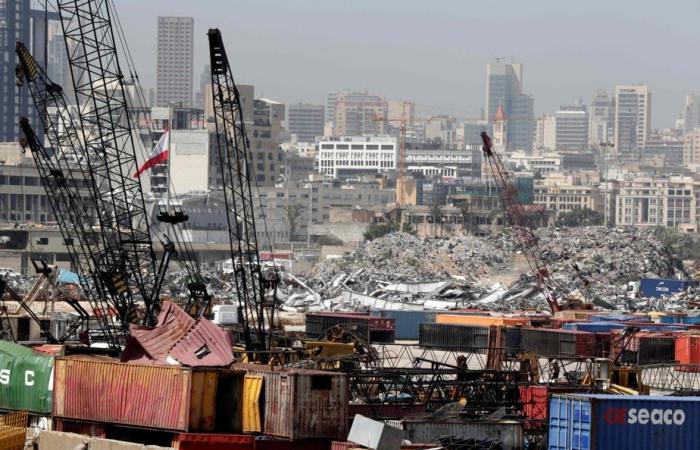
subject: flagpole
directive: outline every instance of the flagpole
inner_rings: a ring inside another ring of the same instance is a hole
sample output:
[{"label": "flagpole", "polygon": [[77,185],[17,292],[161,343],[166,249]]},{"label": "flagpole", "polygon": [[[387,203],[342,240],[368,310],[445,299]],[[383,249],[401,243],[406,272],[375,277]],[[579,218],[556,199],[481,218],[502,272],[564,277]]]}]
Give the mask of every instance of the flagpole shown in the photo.
[{"label": "flagpole", "polygon": [[[169,213],[170,205],[170,196],[171,174],[171,170],[170,157],[168,157],[167,162],[167,180],[166,184],[167,194],[166,192],[167,200],[166,209]],[[169,152],[171,147],[172,125],[172,103],[169,103],[169,110],[168,129],[165,131],[168,133],[167,144],[167,148]]]}]

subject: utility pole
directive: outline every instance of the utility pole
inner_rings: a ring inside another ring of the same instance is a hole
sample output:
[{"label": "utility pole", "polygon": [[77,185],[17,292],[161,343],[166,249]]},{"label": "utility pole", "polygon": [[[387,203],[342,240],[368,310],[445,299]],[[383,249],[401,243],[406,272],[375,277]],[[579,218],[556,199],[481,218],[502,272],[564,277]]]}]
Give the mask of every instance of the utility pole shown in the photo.
[{"label": "utility pole", "polygon": [[608,196],[609,192],[608,169],[608,149],[614,147],[614,144],[609,142],[599,143],[599,147],[603,148],[604,168],[604,177],[605,181],[604,190],[604,225],[607,229],[608,225],[608,221],[609,201]]}]

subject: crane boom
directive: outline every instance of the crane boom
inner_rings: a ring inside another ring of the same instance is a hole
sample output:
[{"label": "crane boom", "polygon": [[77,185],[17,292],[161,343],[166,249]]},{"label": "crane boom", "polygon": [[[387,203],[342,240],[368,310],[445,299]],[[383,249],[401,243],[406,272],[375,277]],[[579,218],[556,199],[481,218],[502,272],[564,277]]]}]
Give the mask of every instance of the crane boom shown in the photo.
[{"label": "crane boom", "polygon": [[275,303],[268,308],[264,300],[264,282],[261,269],[256,231],[255,214],[251,187],[255,180],[251,165],[249,144],[242,111],[240,95],[232,74],[220,31],[216,29],[210,29],[208,33],[211,67],[211,76],[218,151],[223,182],[223,188],[235,282],[239,299],[243,312],[243,330],[246,350],[268,350],[268,343],[265,336],[265,317],[267,312],[270,325]]},{"label": "crane boom", "polygon": [[158,311],[158,293],[147,279],[156,273],[156,261],[140,179],[133,176],[138,168],[136,152],[123,75],[119,62],[111,18],[110,2],[103,0],[58,0],[57,4],[67,48],[74,90],[79,107],[80,127],[90,169],[96,184],[96,197],[101,223],[106,235],[116,238],[100,259],[100,269],[109,286],[128,298],[132,305],[140,298],[145,304],[147,325],[154,323]]},{"label": "crane boom", "polygon": [[539,241],[532,231],[532,225],[529,220],[527,212],[519,198],[519,193],[513,178],[499,154],[493,150],[492,140],[485,131],[480,134],[483,143],[482,150],[484,158],[499,190],[508,221],[512,226],[522,252],[525,257],[537,283],[544,293],[546,300],[552,312],[559,312],[561,308],[554,295],[554,288],[550,270],[542,257],[542,253],[539,247]]}]

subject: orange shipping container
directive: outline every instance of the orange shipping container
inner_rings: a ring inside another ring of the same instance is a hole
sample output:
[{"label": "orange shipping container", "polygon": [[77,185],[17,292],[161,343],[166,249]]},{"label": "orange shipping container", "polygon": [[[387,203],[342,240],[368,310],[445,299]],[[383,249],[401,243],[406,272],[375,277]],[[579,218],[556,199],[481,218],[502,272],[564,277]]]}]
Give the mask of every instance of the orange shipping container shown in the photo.
[{"label": "orange shipping container", "polygon": [[529,325],[529,320],[525,318],[505,317],[499,317],[468,315],[442,314],[436,314],[436,323],[441,324],[463,325],[478,326],[524,326]]},{"label": "orange shipping container", "polygon": [[[700,335],[686,334],[677,337],[675,344],[675,358],[681,366],[677,366],[676,370],[681,371],[700,372]],[[688,365],[697,365],[693,367]],[[682,366],[686,364],[686,368]]]}]

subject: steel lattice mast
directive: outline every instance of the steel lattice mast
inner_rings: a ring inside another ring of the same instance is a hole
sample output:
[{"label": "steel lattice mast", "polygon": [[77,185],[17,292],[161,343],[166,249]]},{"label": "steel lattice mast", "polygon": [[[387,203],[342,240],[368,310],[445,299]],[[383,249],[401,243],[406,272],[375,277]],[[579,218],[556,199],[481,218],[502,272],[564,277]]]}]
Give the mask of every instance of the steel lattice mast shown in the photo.
[{"label": "steel lattice mast", "polygon": [[[83,140],[93,176],[96,181],[98,210],[107,233],[116,236],[116,242],[104,253],[100,262],[103,277],[115,289],[128,296],[133,296],[131,304],[140,298],[146,305],[146,323],[152,323],[157,313],[158,300],[152,284],[147,279],[156,273],[156,261],[148,226],[148,216],[145,206],[140,180],[132,176],[137,170],[136,150],[122,73],[118,59],[108,0],[59,0],[57,3],[66,42],[74,89],[76,94]],[[119,289],[124,281],[127,289]]]},{"label": "steel lattice mast", "polygon": [[107,289],[100,273],[99,260],[115,237],[106,234],[101,224],[97,201],[96,189],[80,137],[61,87],[50,80],[24,45],[17,42],[17,51],[21,69],[18,74],[18,82],[25,80],[28,86],[47,138],[52,148],[46,150],[26,120],[21,120],[20,124],[38,170],[52,210],[57,221],[74,266],[81,276],[80,281],[85,294],[93,307],[103,311],[97,317],[106,336],[113,347],[118,345],[118,339],[112,332],[112,327],[107,314],[110,306],[119,313],[121,320],[125,319],[131,306],[125,302],[129,299]]},{"label": "steel lattice mast", "polygon": [[251,184],[256,183],[250,163],[250,150],[241,106],[240,95],[235,83],[226,53],[220,31],[216,29],[210,29],[208,33],[211,64],[211,75],[218,150],[221,168],[231,251],[234,268],[234,276],[240,303],[243,309],[244,338],[247,350],[264,350],[268,348],[265,336],[265,313],[267,309],[264,299],[263,279],[260,264]]},{"label": "steel lattice mast", "polygon": [[560,311],[561,307],[554,296],[555,287],[548,266],[543,258],[538,239],[532,231],[532,225],[529,221],[527,212],[520,200],[518,190],[512,177],[500,155],[493,151],[492,140],[485,131],[481,135],[483,143],[482,150],[484,158],[498,187],[501,199],[504,205],[507,219],[512,225],[522,251],[539,286],[543,291],[547,302],[552,312]]}]

